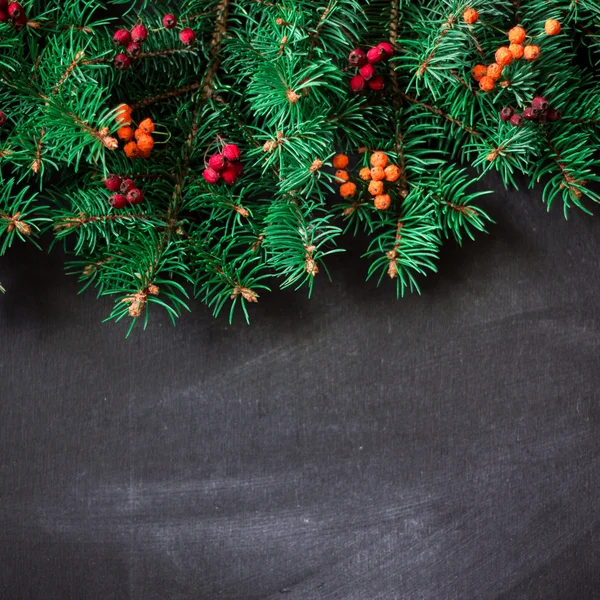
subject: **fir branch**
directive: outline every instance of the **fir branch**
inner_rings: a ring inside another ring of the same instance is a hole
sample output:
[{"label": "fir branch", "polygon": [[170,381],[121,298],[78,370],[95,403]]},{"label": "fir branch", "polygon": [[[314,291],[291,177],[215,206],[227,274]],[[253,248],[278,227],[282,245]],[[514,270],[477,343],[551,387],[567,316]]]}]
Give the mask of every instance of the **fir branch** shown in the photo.
[{"label": "fir branch", "polygon": [[185,85],[175,89],[156,95],[145,98],[137,102],[131,104],[132,109],[135,110],[151,105],[155,103],[174,98],[195,91],[201,87],[202,83],[198,81],[191,84]]}]

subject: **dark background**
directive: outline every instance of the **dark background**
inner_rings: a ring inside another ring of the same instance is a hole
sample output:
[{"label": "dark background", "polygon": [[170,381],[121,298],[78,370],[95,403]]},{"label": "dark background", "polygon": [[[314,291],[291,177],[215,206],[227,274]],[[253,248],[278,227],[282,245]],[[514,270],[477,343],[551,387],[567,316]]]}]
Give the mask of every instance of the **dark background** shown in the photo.
[{"label": "dark background", "polygon": [[89,293],[77,296],[77,282],[63,274],[61,252],[44,255],[31,246],[15,246],[0,264],[6,295],[0,299],[0,599],[154,599],[525,600],[584,600],[600,598],[599,450],[600,316],[600,222],[575,211],[566,223],[558,205],[547,215],[538,194],[504,192],[499,191],[484,202],[497,223],[489,233],[461,249],[450,243],[444,250],[440,274],[425,281],[422,295],[396,301],[391,285],[364,284],[366,264],[358,260],[361,246],[331,258],[332,284],[320,275],[312,301],[290,291],[264,295],[252,312],[253,325],[215,320],[200,303],[174,327],[156,310],[147,332],[138,329],[125,341],[126,324],[101,324],[111,305]]}]

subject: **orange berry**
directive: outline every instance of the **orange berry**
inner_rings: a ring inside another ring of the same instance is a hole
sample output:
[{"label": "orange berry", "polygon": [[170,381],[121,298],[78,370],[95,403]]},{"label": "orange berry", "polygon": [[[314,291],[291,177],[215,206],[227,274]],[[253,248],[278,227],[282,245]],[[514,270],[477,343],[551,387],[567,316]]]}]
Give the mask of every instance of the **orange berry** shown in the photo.
[{"label": "orange berry", "polygon": [[144,132],[138,127],[135,131],[134,137],[135,135],[136,140],[142,135],[144,135]]},{"label": "orange berry", "polygon": [[133,129],[129,126],[122,126],[117,130],[117,134],[119,138],[120,139],[127,142],[133,139],[134,133]]},{"label": "orange berry", "polygon": [[371,156],[370,160],[370,164],[374,167],[381,167],[383,170],[387,166],[388,162],[388,157],[385,153],[381,152],[374,152]]},{"label": "orange berry", "polygon": [[140,151],[136,142],[130,141],[124,147],[124,151],[127,157],[132,158],[136,158],[140,155]]},{"label": "orange berry", "polygon": [[347,156],[343,154],[339,154],[333,157],[333,167],[337,169],[345,169],[348,165],[349,161],[348,156]]},{"label": "orange berry", "polygon": [[336,171],[335,176],[337,180],[343,182],[347,182],[349,179],[349,175],[347,171],[342,169]]},{"label": "orange berry", "polygon": [[532,61],[537,59],[540,55],[540,49],[538,46],[532,45],[527,45],[524,49],[524,58],[527,60]]},{"label": "orange berry", "polygon": [[345,182],[347,183],[342,184],[340,188],[340,193],[342,197],[346,198],[353,197],[356,193],[356,186],[354,183],[350,182]]},{"label": "orange berry", "polygon": [[141,129],[144,133],[149,134],[155,131],[155,126],[151,118],[145,118],[139,125],[139,129]]},{"label": "orange berry", "polygon": [[140,148],[140,152],[139,156],[142,158],[149,158],[151,153],[151,151],[142,151]]},{"label": "orange berry", "polygon": [[371,178],[371,170],[369,167],[365,167],[360,170],[359,174],[360,178],[368,182]]},{"label": "orange berry", "polygon": [[372,180],[369,185],[368,189],[369,193],[373,196],[377,196],[383,193],[384,189],[384,185],[383,181],[380,181]]},{"label": "orange berry", "polygon": [[374,206],[379,210],[386,210],[390,207],[391,203],[391,197],[386,194],[382,195],[375,196],[374,202]]},{"label": "orange berry", "polygon": [[510,65],[513,60],[513,55],[508,46],[502,46],[496,51],[495,56],[495,62],[500,65],[504,67]]},{"label": "orange berry", "polygon": [[479,82],[487,73],[487,69],[484,65],[480,64],[473,66],[472,72],[471,72],[474,79]]},{"label": "orange berry", "polygon": [[380,181],[384,180],[385,176],[385,172],[383,168],[379,166],[371,168],[371,178],[375,181]]},{"label": "orange berry", "polygon": [[129,105],[125,104],[121,104],[117,109],[115,117],[116,122],[119,123],[129,124],[131,121],[131,115],[132,109]]},{"label": "orange berry", "polygon": [[399,167],[395,165],[388,165],[385,170],[385,177],[386,181],[391,182],[396,182],[400,177],[401,173]]},{"label": "orange berry", "polygon": [[476,23],[479,17],[479,14],[477,10],[473,8],[469,8],[464,11],[463,16],[464,21],[468,24],[471,24]]},{"label": "orange berry", "polygon": [[561,26],[560,22],[554,19],[548,19],[545,23],[545,33],[550,36],[558,35],[561,31]]},{"label": "orange berry", "polygon": [[495,85],[495,83],[494,79],[489,76],[484,76],[479,83],[479,87],[485,92],[489,92],[494,89]]},{"label": "orange berry", "polygon": [[492,64],[488,66],[487,72],[487,76],[493,78],[491,79],[496,80],[500,78],[502,74],[503,69],[504,68],[496,63],[492,63]]},{"label": "orange berry", "polygon": [[154,141],[151,135],[147,134],[141,134],[137,139],[137,144],[140,151],[146,153],[152,150],[154,145]]},{"label": "orange berry", "polygon": [[524,53],[524,49],[523,45],[514,43],[510,43],[509,49],[513,55],[514,59],[519,59],[523,57]]},{"label": "orange berry", "polygon": [[517,44],[521,44],[525,40],[526,36],[526,30],[520,26],[516,26],[509,30],[508,34],[508,38],[511,43]]}]

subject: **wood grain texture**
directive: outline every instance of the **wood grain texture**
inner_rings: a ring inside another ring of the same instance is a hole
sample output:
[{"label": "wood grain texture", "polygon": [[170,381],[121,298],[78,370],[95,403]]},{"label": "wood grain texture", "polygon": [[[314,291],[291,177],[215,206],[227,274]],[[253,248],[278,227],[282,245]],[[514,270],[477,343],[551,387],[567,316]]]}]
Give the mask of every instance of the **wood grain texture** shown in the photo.
[{"label": "wood grain texture", "polygon": [[215,320],[199,305],[174,328],[157,311],[148,330],[124,341],[124,325],[100,325],[109,305],[90,294],[76,296],[76,282],[63,276],[60,253],[47,256],[31,248],[14,248],[0,264],[2,281],[9,293],[0,299],[0,397],[0,595],[1,599],[285,600],[590,600],[600,598],[599,518],[600,222],[576,213],[565,223],[558,207],[548,216],[536,195],[498,191],[484,206],[497,221],[490,234],[460,250],[450,244],[444,251],[440,274],[425,281],[422,296],[395,301],[392,290],[363,283],[366,265],[358,260],[361,244],[330,262],[334,283],[320,276],[312,301],[288,291],[268,295],[253,309],[253,325]]}]

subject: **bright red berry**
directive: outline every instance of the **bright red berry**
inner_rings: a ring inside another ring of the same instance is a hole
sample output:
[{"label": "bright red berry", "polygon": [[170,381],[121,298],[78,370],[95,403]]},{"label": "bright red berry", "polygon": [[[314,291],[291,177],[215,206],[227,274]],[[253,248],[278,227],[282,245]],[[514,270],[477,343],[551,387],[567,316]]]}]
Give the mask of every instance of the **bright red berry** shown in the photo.
[{"label": "bright red berry", "polygon": [[367,62],[367,58],[365,53],[361,48],[356,48],[350,52],[348,60],[349,60],[350,65],[358,67],[362,66]]},{"label": "bright red berry", "polygon": [[8,14],[5,10],[1,9],[0,10],[0,23],[4,23],[8,22],[9,18]]},{"label": "bright red berry", "polygon": [[532,105],[531,103],[532,108],[539,111],[544,112],[548,109],[549,104],[546,98],[540,96],[536,96],[532,101]]},{"label": "bright red berry", "polygon": [[169,13],[164,16],[162,20],[163,26],[168,29],[171,29],[177,26],[177,19],[173,14]]},{"label": "bright red berry", "polygon": [[548,108],[546,115],[546,119],[550,122],[554,122],[560,120],[562,116],[562,114],[560,110],[552,108]]},{"label": "bright red berry", "polygon": [[524,122],[523,116],[520,114],[516,113],[511,117],[510,122],[513,126],[518,127],[522,126]]},{"label": "bright red berry", "polygon": [[109,191],[115,192],[119,191],[122,181],[118,175],[114,174],[109,174],[104,181],[105,185]]},{"label": "bright red berry", "polygon": [[241,157],[241,153],[239,147],[235,144],[228,144],[223,148],[222,153],[228,161],[233,162],[239,161]]},{"label": "bright red berry", "polygon": [[140,43],[146,40],[148,35],[148,31],[146,27],[142,24],[138,24],[132,28],[131,33],[131,38],[133,42]]},{"label": "bright red berry", "polygon": [[221,174],[223,180],[227,185],[232,186],[236,181],[238,176],[236,171],[231,164],[223,170]]},{"label": "bright red berry", "polygon": [[210,168],[211,168],[218,172],[222,171],[226,167],[226,162],[225,157],[221,154],[213,154],[209,159],[208,163]]},{"label": "bright red berry", "polygon": [[383,42],[381,43],[376,47],[383,51],[384,55],[384,59],[387,59],[393,56],[395,52],[394,47],[388,42]]},{"label": "bright red berry", "polygon": [[118,29],[113,36],[113,42],[118,46],[127,46],[131,41],[131,35],[128,30],[122,29]]},{"label": "bright red berry", "polygon": [[13,19],[18,19],[24,12],[23,8],[21,4],[17,2],[9,2],[7,9],[8,16]]},{"label": "bright red berry", "polygon": [[372,79],[367,82],[368,85],[370,89],[376,91],[380,91],[384,89],[384,80],[382,76],[380,75],[375,75]]},{"label": "bright red berry", "polygon": [[514,110],[510,107],[506,106],[505,108],[504,106],[500,112],[500,116],[502,120],[506,122],[510,120],[514,113]]},{"label": "bright red berry", "polygon": [[121,181],[120,190],[123,194],[127,194],[130,190],[134,189],[136,186],[135,182],[132,179],[128,178],[126,179]]},{"label": "bright red berry", "polygon": [[378,63],[385,59],[385,53],[383,49],[379,47],[375,47],[370,49],[367,53],[367,59],[369,63],[374,64]]},{"label": "bright red berry", "polygon": [[360,75],[356,75],[351,78],[350,83],[350,87],[353,93],[358,93],[362,92],[365,88],[366,83],[364,78]]},{"label": "bright red berry", "polygon": [[114,59],[114,66],[120,70],[124,70],[128,68],[131,64],[131,59],[126,55],[121,53],[116,55]]},{"label": "bright red berry", "polygon": [[142,204],[144,197],[143,192],[137,188],[132,188],[127,194],[127,201],[132,204]]},{"label": "bright red berry", "polygon": [[376,73],[375,68],[372,64],[365,64],[360,70],[360,75],[367,81],[369,81],[375,74]]},{"label": "bright red berry", "polygon": [[194,42],[196,37],[194,31],[189,28],[185,28],[180,32],[179,37],[181,42],[186,45],[190,45]]},{"label": "bright red berry", "polygon": [[120,209],[124,208],[128,202],[127,197],[122,194],[118,193],[113,195],[109,199],[109,203],[113,208]]},{"label": "bright red berry", "polygon": [[126,51],[129,56],[134,57],[134,58],[140,55],[142,50],[142,46],[138,43],[136,42],[132,42],[127,46]]},{"label": "bright red berry", "polygon": [[220,173],[209,167],[203,171],[203,177],[207,183],[212,184],[210,185],[215,184],[219,181],[220,177]]}]

